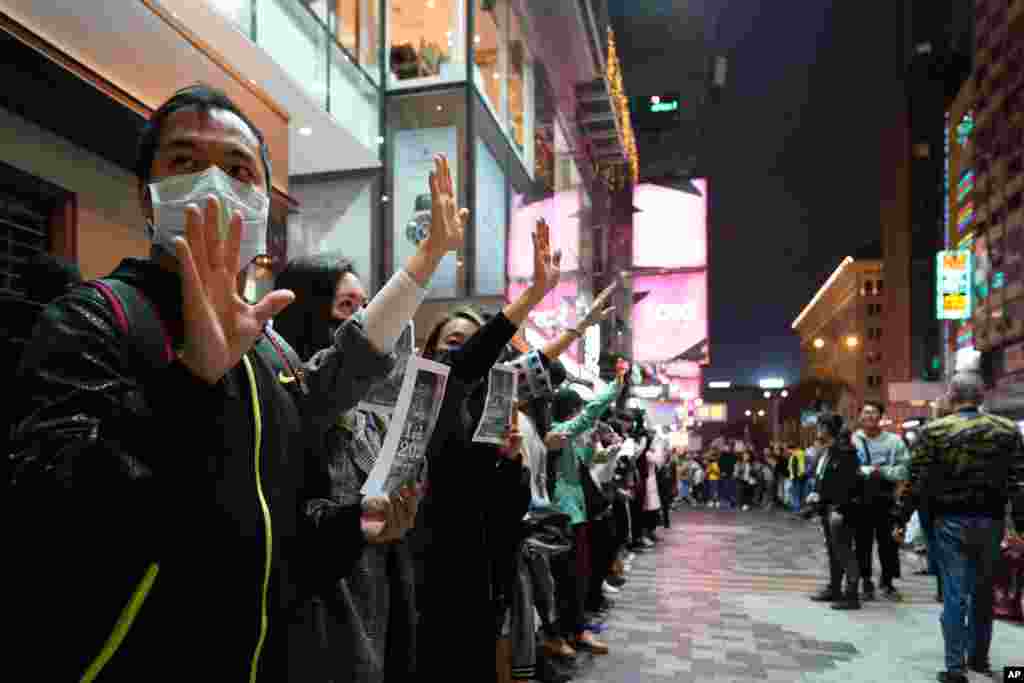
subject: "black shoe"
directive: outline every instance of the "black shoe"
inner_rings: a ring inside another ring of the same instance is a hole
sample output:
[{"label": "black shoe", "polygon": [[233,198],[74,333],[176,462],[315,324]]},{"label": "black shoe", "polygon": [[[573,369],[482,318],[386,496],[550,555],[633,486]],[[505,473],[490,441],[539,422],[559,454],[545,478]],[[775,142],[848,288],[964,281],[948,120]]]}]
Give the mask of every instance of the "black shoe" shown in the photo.
[{"label": "black shoe", "polygon": [[941,593],[937,593],[934,597],[935,602],[942,604],[944,601],[943,595]]},{"label": "black shoe", "polygon": [[626,584],[626,579],[622,577],[613,576],[609,576],[606,580],[608,584],[616,588],[620,588]]},{"label": "black shoe", "polygon": [[995,676],[990,663],[986,661],[981,663],[975,662],[968,658],[967,667],[970,671],[987,676]]},{"label": "black shoe", "polygon": [[842,595],[840,591],[836,591],[830,588],[825,588],[820,591],[810,596],[810,600],[817,602],[835,602],[841,599]]},{"label": "black shoe", "polygon": [[969,680],[964,673],[956,673],[945,671],[939,671],[936,676],[936,680],[940,683],[969,683]]},{"label": "black shoe", "polygon": [[861,595],[861,599],[867,602],[874,601],[876,597],[874,584],[869,581],[865,581],[863,585],[863,590]]},{"label": "black shoe", "polygon": [[851,610],[861,610],[861,603],[855,588],[844,593],[839,600],[835,601],[831,606],[832,609],[844,611]]}]

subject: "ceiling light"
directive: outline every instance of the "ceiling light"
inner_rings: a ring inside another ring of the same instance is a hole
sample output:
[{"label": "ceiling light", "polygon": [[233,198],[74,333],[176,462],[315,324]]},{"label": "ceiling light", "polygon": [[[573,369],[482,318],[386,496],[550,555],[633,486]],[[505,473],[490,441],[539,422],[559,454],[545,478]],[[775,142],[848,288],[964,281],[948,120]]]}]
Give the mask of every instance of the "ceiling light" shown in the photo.
[{"label": "ceiling light", "polygon": [[850,349],[857,347],[859,343],[859,339],[856,336],[852,335],[846,338],[846,344]]},{"label": "ceiling light", "polygon": [[500,72],[497,72],[497,71],[493,74],[493,78],[496,80],[500,80],[501,76]]},{"label": "ceiling light", "polygon": [[762,409],[758,411],[758,416],[763,417],[766,415],[765,410]]},{"label": "ceiling light", "polygon": [[381,145],[385,143],[385,139],[384,136],[378,136],[377,139],[378,144],[382,144]]},{"label": "ceiling light", "polygon": [[481,37],[478,35],[477,34],[474,38],[474,43],[476,44],[480,44],[481,42]]},{"label": "ceiling light", "polygon": [[437,107],[437,111],[441,111],[443,110],[443,106],[442,105],[438,105]]},{"label": "ceiling light", "polygon": [[819,349],[823,348],[825,346],[825,342],[824,339],[820,338],[816,338],[813,343],[814,348]]},{"label": "ceiling light", "polygon": [[312,135],[312,129],[308,127],[303,127],[298,130],[299,135],[308,136]]},{"label": "ceiling light", "polygon": [[433,0],[427,0],[426,5],[427,9],[434,9],[435,7],[435,1]]}]

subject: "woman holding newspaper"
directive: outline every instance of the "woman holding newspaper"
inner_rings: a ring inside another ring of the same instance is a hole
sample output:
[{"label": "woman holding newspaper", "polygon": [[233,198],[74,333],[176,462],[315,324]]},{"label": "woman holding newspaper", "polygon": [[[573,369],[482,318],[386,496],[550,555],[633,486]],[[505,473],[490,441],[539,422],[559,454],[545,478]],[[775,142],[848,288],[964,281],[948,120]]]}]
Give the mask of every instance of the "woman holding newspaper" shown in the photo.
[{"label": "woman holding newspaper", "polygon": [[[369,683],[406,679],[415,672],[415,584],[407,543],[402,539],[415,520],[419,495],[415,477],[394,493],[401,502],[395,514],[364,516],[363,527],[370,545],[364,550],[351,575],[322,590],[309,604],[306,619],[293,627],[292,641],[299,644],[312,674],[308,680],[340,680]],[[368,297],[351,262],[333,253],[291,261],[277,283],[296,293],[296,303],[275,319],[275,328],[305,359],[321,348],[337,326],[354,316],[365,317]],[[376,323],[387,326],[399,356],[412,354],[411,318],[425,296],[429,279],[445,254],[462,246],[467,211],[456,209],[447,160],[437,156],[430,184],[433,208],[430,232],[407,263],[374,298],[372,304],[385,319]],[[400,358],[392,375],[357,407],[347,412],[326,434],[320,447],[328,464],[332,499],[343,505],[359,505],[364,498],[360,491],[378,460],[389,424],[388,398],[395,395],[388,390],[397,382],[400,386],[406,363]],[[369,497],[367,506],[372,512],[376,498]],[[333,559],[327,554],[321,560],[327,564]]]},{"label": "woman holding newspaper", "polygon": [[517,300],[509,304],[485,324],[473,311],[455,310],[436,325],[425,343],[424,356],[448,366],[450,371],[438,421],[427,449],[428,487],[411,539],[417,558],[417,603],[419,610],[418,674],[425,680],[455,677],[459,680],[484,681],[495,677],[495,633],[502,604],[507,600],[500,587],[514,579],[514,567],[497,566],[492,557],[498,546],[504,546],[506,530],[517,528],[530,502],[529,482],[521,462],[496,445],[472,441],[484,409],[489,373],[529,312],[557,285],[560,275],[560,251],[552,251],[549,226],[541,219],[534,234],[534,281]]}]

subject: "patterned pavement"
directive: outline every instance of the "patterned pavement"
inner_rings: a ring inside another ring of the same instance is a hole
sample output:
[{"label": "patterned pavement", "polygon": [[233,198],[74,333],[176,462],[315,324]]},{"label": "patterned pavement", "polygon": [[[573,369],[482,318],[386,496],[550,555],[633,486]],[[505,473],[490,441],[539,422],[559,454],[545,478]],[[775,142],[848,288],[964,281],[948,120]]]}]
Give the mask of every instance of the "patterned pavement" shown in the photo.
[{"label": "patterned pavement", "polygon": [[[757,680],[781,683],[888,683],[900,681],[933,681],[942,663],[942,644],[938,624],[939,606],[933,601],[934,579],[912,575],[917,564],[907,555],[902,564],[904,579],[896,583],[904,595],[904,603],[873,602],[858,612],[837,612],[809,601],[806,596],[823,585],[825,555],[820,527],[779,512],[685,509],[673,514],[672,529],[658,531],[662,540],[656,549],[636,557],[630,579],[618,597],[601,637],[610,644],[611,655],[600,657],[580,656],[578,683],[733,682]],[[1024,629],[997,621],[992,653],[993,665],[1024,664]]]}]

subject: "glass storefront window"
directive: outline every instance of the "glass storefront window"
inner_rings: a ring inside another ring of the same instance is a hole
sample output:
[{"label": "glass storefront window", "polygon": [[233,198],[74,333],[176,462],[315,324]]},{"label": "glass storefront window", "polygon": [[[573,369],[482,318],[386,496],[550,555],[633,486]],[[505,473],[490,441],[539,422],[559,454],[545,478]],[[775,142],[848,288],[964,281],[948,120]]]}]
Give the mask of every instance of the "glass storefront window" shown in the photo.
[{"label": "glass storefront window", "polygon": [[507,103],[507,68],[509,9],[507,0],[473,0],[478,3],[475,14],[476,26],[474,34],[474,60],[473,77],[475,85],[497,121],[504,129],[507,119],[506,113]]},{"label": "glass storefront window", "polygon": [[349,56],[332,40],[329,46],[328,72],[329,76],[329,100],[327,108],[331,115],[371,151],[379,149],[380,122],[379,113],[381,94],[378,88],[366,79],[363,72],[354,64]]},{"label": "glass storefront window", "polygon": [[395,89],[466,80],[465,38],[466,0],[390,0],[388,4],[387,27],[389,54],[389,87]]},{"label": "glass storefront window", "polygon": [[[459,89],[413,94],[389,99],[387,128],[389,137],[387,166],[391,169],[390,207],[392,222],[392,271],[399,269],[415,251],[416,245],[410,225],[414,225],[418,213],[430,210],[429,174],[434,170],[434,155],[443,154],[448,158],[460,205],[466,206],[466,99],[464,89]],[[461,250],[446,256],[431,280],[429,298],[452,298],[465,295],[465,277],[464,254]]]},{"label": "glass storefront window", "polygon": [[327,108],[327,35],[324,27],[310,11],[300,3],[290,0],[262,0],[257,7],[257,43],[322,107]]},{"label": "glass storefront window", "polygon": [[475,261],[475,294],[479,296],[501,296],[505,291],[506,267],[507,182],[505,172],[488,145],[479,137],[476,142],[475,214],[476,246]]},{"label": "glass storefront window", "polygon": [[379,82],[378,39],[380,30],[379,21],[379,0],[317,0],[310,6],[329,5],[330,26],[338,43],[343,46],[375,83]]},{"label": "glass storefront window", "polygon": [[533,63],[527,47],[526,36],[526,28],[522,19],[515,11],[510,11],[508,15],[510,20],[510,30],[508,77],[508,122],[514,148],[532,175],[533,169],[534,99],[533,74]]},{"label": "glass storefront window", "polygon": [[226,1],[213,2],[213,7],[221,14],[231,20],[242,33],[252,39],[252,26],[253,0],[230,0]]}]

